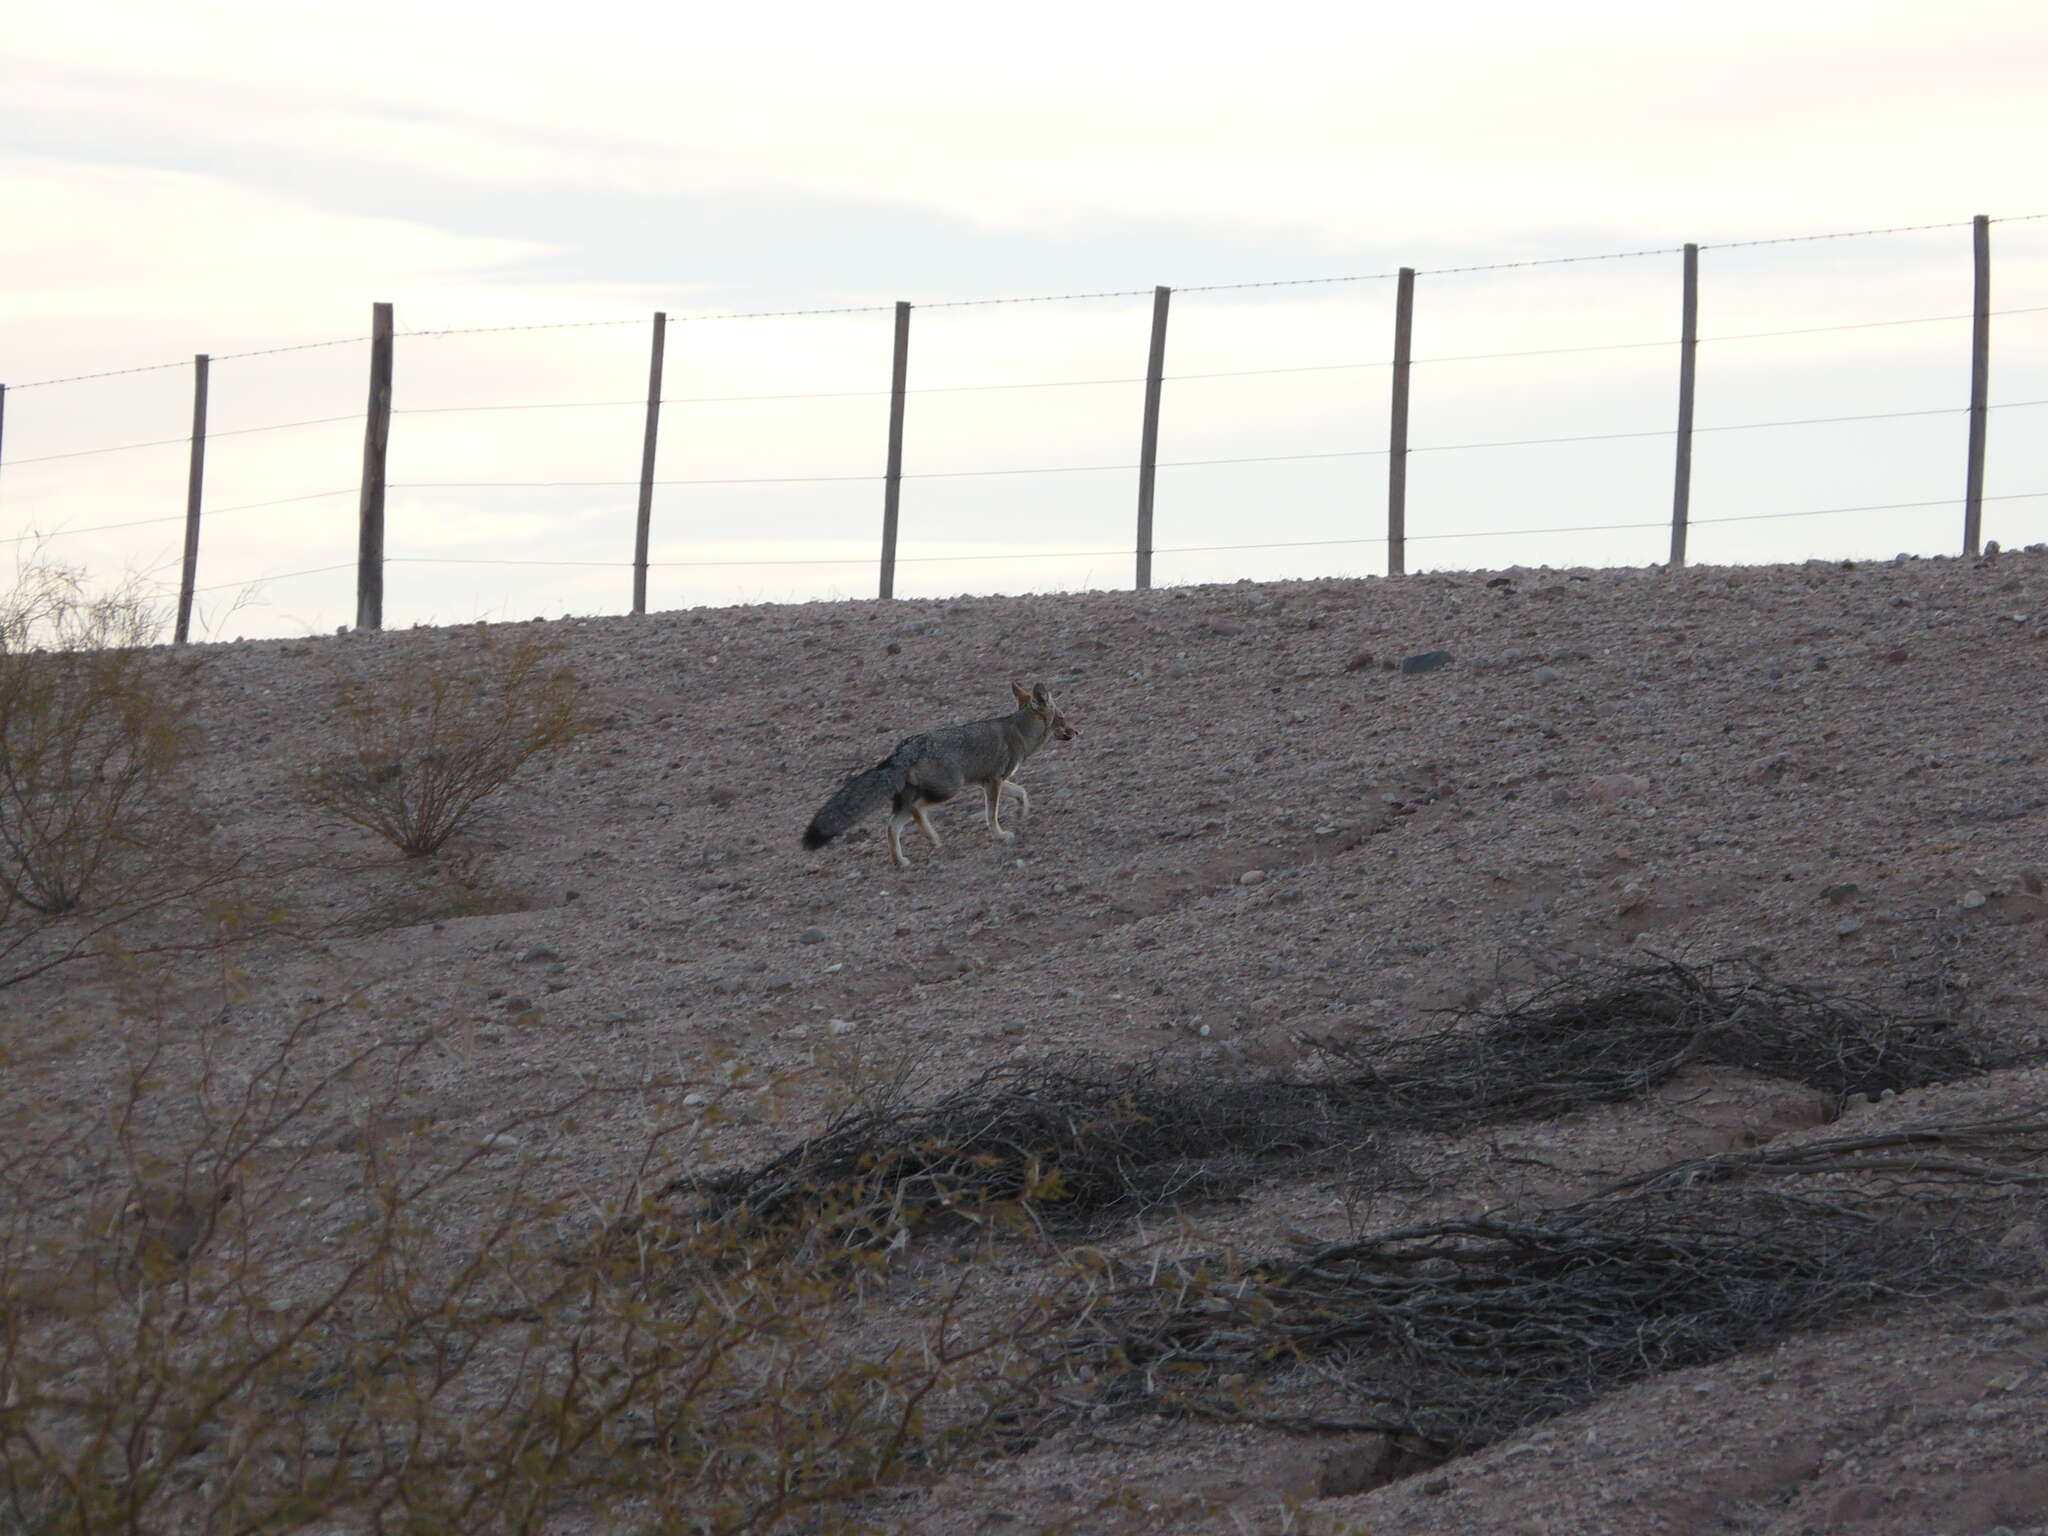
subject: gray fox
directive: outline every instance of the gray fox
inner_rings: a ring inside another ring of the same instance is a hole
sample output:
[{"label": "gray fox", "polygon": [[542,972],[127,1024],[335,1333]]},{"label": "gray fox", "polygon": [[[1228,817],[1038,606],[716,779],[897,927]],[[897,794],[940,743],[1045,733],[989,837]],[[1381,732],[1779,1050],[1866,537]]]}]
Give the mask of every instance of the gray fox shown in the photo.
[{"label": "gray fox", "polygon": [[909,866],[900,841],[903,829],[914,820],[935,848],[940,842],[925,808],[949,800],[967,783],[979,784],[986,797],[986,821],[995,838],[1007,841],[1014,835],[1000,825],[1000,805],[1005,795],[1016,799],[1019,811],[1029,813],[1029,795],[1010,777],[1050,736],[1064,742],[1078,735],[1041,682],[1028,691],[1014,680],[1011,684],[1018,706],[1013,713],[909,736],[898,743],[886,759],[851,778],[813,817],[802,837],[803,847],[816,850],[888,800],[893,806],[886,833],[892,861],[899,867]]}]

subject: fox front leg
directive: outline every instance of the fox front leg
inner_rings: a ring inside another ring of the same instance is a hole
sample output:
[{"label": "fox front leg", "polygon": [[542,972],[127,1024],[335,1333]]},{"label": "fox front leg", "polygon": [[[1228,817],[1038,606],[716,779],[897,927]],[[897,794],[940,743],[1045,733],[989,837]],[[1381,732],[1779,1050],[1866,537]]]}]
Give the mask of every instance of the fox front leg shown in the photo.
[{"label": "fox front leg", "polygon": [[1002,827],[1000,820],[1001,797],[1006,793],[1019,797],[1028,807],[1028,799],[1024,798],[1020,788],[1007,779],[997,779],[983,784],[986,804],[986,820],[993,837],[1004,841],[1013,840],[1014,833]]}]

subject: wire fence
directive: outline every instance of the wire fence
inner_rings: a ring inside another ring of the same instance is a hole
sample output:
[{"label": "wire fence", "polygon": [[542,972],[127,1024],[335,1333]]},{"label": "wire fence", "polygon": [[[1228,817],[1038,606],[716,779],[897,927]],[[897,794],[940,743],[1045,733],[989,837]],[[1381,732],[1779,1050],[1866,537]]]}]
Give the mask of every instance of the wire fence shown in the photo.
[{"label": "wire fence", "polygon": [[[1690,527],[1948,508],[1960,513],[1956,543],[1966,554],[1979,552],[1983,506],[2048,499],[2048,488],[1985,493],[1989,417],[2041,408],[2048,398],[1989,399],[1991,320],[2048,313],[2048,305],[1991,305],[1991,226],[2048,218],[2048,214],[1963,221],[1327,277],[908,303],[652,316],[646,393],[586,399],[451,402],[395,407],[391,390],[400,343],[650,325],[643,317],[398,331],[391,306],[376,305],[369,334],[0,385],[0,475],[10,482],[23,470],[80,471],[110,457],[185,445],[190,463],[183,510],[72,526],[25,528],[0,538],[12,546],[180,523],[185,529],[176,638],[186,640],[196,595],[249,588],[250,581],[199,581],[202,521],[354,497],[359,547],[355,561],[265,573],[260,583],[357,570],[357,627],[382,627],[384,570],[388,565],[630,571],[633,613],[646,612],[649,571],[738,567],[875,568],[880,596],[893,596],[896,567],[1075,560],[1134,560],[1134,585],[1150,586],[1153,556],[1378,548],[1389,576],[1405,573],[1407,543],[1670,529],[1669,564],[1684,564]],[[1972,259],[1971,308],[1850,322],[1701,334],[1697,326],[1699,253],[1868,237],[1970,230]],[[1897,410],[1795,415],[1695,426],[1691,406],[1698,348],[1836,333],[1948,325],[1970,322],[1967,401]],[[1968,424],[1959,496],[1695,516],[1689,502],[1693,437],[1952,417]],[[1418,280],[1675,256],[1683,259],[1679,333],[1637,340],[1414,355],[1411,344]],[[1674,446],[1669,518],[1411,532],[1406,522],[1408,456],[1662,439]],[[1677,421],[1667,428],[1408,441],[1414,370],[1530,359],[1654,352],[1677,354]],[[909,349],[914,312],[1152,298],[1146,369],[1037,380],[995,379],[926,385],[909,382]],[[1157,472],[1372,459],[1387,461],[1386,532],[1333,538],[1288,538],[1153,545],[1152,522]],[[1129,543],[969,554],[898,554],[898,511],[902,482],[995,480],[1135,473],[1140,507]],[[1157,451],[1164,385],[1229,380],[1295,380],[1360,373],[1385,373],[1391,404],[1385,444],[1278,453],[1161,457]],[[1385,354],[1244,368],[1170,370],[1164,365],[1175,296],[1395,283],[1394,343]],[[1144,387],[1139,455],[1091,461],[904,468],[905,405],[914,398],[997,396]],[[660,559],[652,551],[652,506],[658,488],[876,485],[884,490],[878,555]],[[889,387],[664,394],[664,343],[676,327],[726,322],[888,314],[894,319]],[[386,501],[391,492],[636,491],[632,557],[604,560],[462,553],[386,555]],[[395,419],[450,418],[628,409],[645,412],[637,478],[391,478],[387,472]],[[891,411],[880,472],[661,476],[656,472],[663,409],[887,399]],[[191,432],[18,455],[7,439],[7,402],[21,394],[185,368],[194,370]],[[366,409],[217,429],[207,425],[209,379],[218,365],[368,344],[371,385]],[[363,427],[363,470],[354,484],[216,506],[205,499],[207,443],[342,426]]]}]

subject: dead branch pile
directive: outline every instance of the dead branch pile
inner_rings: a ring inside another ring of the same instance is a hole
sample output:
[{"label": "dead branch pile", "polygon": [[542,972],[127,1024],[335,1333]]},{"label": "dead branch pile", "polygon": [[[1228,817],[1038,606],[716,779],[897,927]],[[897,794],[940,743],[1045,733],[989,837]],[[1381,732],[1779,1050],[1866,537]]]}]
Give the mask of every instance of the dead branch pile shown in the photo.
[{"label": "dead branch pile", "polygon": [[699,1219],[798,1229],[828,1227],[849,1247],[887,1243],[919,1216],[1027,1202],[1044,1218],[1086,1223],[1229,1195],[1262,1177],[1336,1168],[1371,1170],[1388,1133],[1446,1130],[1554,1115],[1644,1094],[1690,1063],[1733,1066],[1810,1085],[1840,1097],[1949,1080],[1983,1069],[1979,1052],[1944,1018],[1897,1018],[1878,1009],[1732,967],[1693,968],[1666,961],[1599,972],[1499,1011],[1463,1014],[1451,1028],[1386,1042],[1323,1047],[1340,1070],[1321,1077],[1198,1075],[1181,1066],[1057,1059],[996,1068],[926,1107],[891,1100],[855,1110],[763,1165],[674,1181],[665,1192],[695,1195]]},{"label": "dead branch pile", "polygon": [[1453,1026],[1417,1036],[1323,1047],[1377,1094],[1376,1121],[1384,1129],[1449,1130],[1551,1116],[1644,1094],[1689,1064],[1731,1067],[1816,1088],[1833,1096],[1837,1110],[1848,1096],[1919,1087],[1973,1075],[1989,1063],[1950,1018],[1932,1015],[1903,1017],[1841,995],[1772,979],[1752,966],[1725,962],[1694,968],[1668,959],[1573,976],[1503,1009],[1457,1013]]},{"label": "dead branch pile", "polygon": [[[1864,1309],[1948,1292],[1988,1269],[1980,1244],[1847,1205],[1757,1188],[1675,1187],[1580,1203],[1517,1221],[1490,1217],[1430,1224],[1233,1271],[1196,1261],[1125,1279],[1097,1311],[1067,1362],[1086,1387],[1065,1406],[1093,1417],[1116,1411],[1161,1411],[1386,1432],[1439,1457],[1475,1449],[1625,1384],[1671,1369],[1711,1362]],[[1305,1396],[1309,1412],[1268,1414],[1253,1407],[1247,1390],[1265,1382]]]}]

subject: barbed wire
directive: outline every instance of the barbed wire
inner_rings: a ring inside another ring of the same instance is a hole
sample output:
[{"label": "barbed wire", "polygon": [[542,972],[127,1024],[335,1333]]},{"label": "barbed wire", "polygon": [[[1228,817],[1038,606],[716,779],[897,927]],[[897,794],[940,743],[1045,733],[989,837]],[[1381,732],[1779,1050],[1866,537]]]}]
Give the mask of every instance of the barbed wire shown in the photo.
[{"label": "barbed wire", "polygon": [[[1973,314],[1961,313],[1699,337],[1701,344],[1766,339],[1833,332],[1972,320]],[[1506,360],[1612,351],[1653,349],[1678,345],[1676,339],[1414,358],[1414,365]],[[394,407],[393,415],[455,414],[539,410],[645,407],[645,398],[628,400],[528,402],[455,406]],[[1162,375],[1162,382],[1185,382],[1392,367],[1391,360],[1294,365]],[[1144,376],[1128,375],[1097,378],[912,387],[906,394],[936,394],[1143,384]],[[826,399],[887,397],[894,392],[885,388],[859,390],[660,398],[663,406],[806,401]],[[68,459],[189,443],[190,435],[6,460],[9,469]],[[209,439],[288,430],[364,420],[363,412],[344,415],[208,432]],[[2048,312],[2048,306],[2023,306],[1989,311],[1989,316],[2002,317]]]},{"label": "barbed wire", "polygon": [[[1669,529],[1669,518],[1652,521],[1405,534],[1408,542]],[[1691,526],[1955,506],[1962,505],[1960,497],[1928,500],[1688,519]],[[992,554],[897,557],[897,565],[1048,559],[1128,559],[1137,553],[1131,547],[1075,551],[1032,551]],[[1329,539],[1154,547],[1153,555],[1231,552],[1385,544],[1388,538],[1383,535]],[[875,565],[875,554],[859,556],[704,560],[650,560],[649,568],[682,569],[772,566]],[[390,563],[631,569],[634,562],[442,556],[388,556]],[[2048,490],[1984,496],[1984,502],[2045,498]]]},{"label": "barbed wire", "polygon": [[[1672,437],[1675,427],[1617,432],[1411,445],[1409,452],[1426,453]],[[1960,406],[1699,426],[1692,429],[1697,434],[1919,418],[1966,413],[1968,406]],[[1208,467],[1385,456],[1391,449],[1382,448],[1160,461],[1157,468]],[[500,482],[395,482],[390,490],[510,489],[617,489],[637,487],[638,480]],[[1010,475],[1136,471],[1136,463],[1120,463],[945,471],[905,472],[903,479],[996,477]],[[720,477],[653,481],[655,486],[675,488],[756,484],[874,483],[885,475],[869,474],[780,477]],[[179,513],[78,528],[0,537],[0,544],[17,544],[41,539],[67,537],[184,521],[186,515]],[[206,509],[203,515],[213,517],[359,493],[356,486]],[[2012,410],[2048,405],[2048,399],[1990,403],[1987,410]]]},{"label": "barbed wire", "polygon": [[[68,451],[5,461],[4,467],[11,470],[35,464],[166,446],[186,445],[191,442],[191,434],[178,437]],[[360,412],[347,415],[230,429],[210,430],[205,434],[205,440],[266,433],[363,420],[366,414]]]},{"label": "barbed wire", "polygon": [[[1700,250],[1745,248],[1930,231],[1971,227],[1973,221],[1963,220],[1905,226],[1897,226],[1840,232],[1763,238],[1736,241],[1700,242]],[[2011,220],[1994,220],[1991,222],[2007,222]]]},{"label": "barbed wire", "polygon": [[[1626,259],[1680,253],[1680,246],[1417,269],[1417,275],[1441,276]],[[1698,242],[1700,250],[1720,250],[1846,239],[1969,227],[1969,220],[1745,240]],[[758,311],[667,315],[667,325],[722,321],[892,312],[893,303]],[[645,318],[615,319],[465,327],[445,327],[399,332],[402,336],[422,339],[523,331],[591,328],[645,324]],[[1046,303],[1149,296],[1153,289],[1128,289],[925,302],[916,307],[934,309]],[[1399,275],[1396,271],[1358,275],[1264,280],[1183,286],[1175,291],[1183,294],[1296,286],[1314,286],[1385,280]],[[189,366],[190,359],[49,378],[8,386],[11,390],[27,390]],[[368,336],[352,336],[211,355],[212,362],[225,362],[369,341]],[[1992,217],[1992,223],[2030,222],[2048,217],[2040,214]]]},{"label": "barbed wire", "polygon": [[[0,544],[15,544],[161,524],[186,521],[186,514],[180,513],[73,529],[58,529],[0,538]],[[346,495],[359,495],[359,486],[350,487],[223,507],[204,509],[204,516],[212,517]]]},{"label": "barbed wire", "polygon": [[[1676,427],[1607,433],[1417,445],[1408,450],[1415,453],[1560,444],[1675,436]],[[1760,430],[1784,427],[1904,419],[1966,412],[1970,407],[1959,406],[1694,427],[1695,433]],[[394,482],[391,490],[549,489],[617,489],[638,487],[639,480],[576,480],[467,482]],[[971,478],[1019,475],[1135,471],[1142,466],[1132,462],[904,472],[901,479]],[[674,488],[761,484],[811,484],[875,482],[888,478],[883,473],[836,474],[832,475],[658,479],[651,482],[655,487]],[[1300,453],[1157,461],[1155,468],[1202,467],[1382,456],[1391,450],[1383,448],[1332,450]],[[2018,409],[2048,404],[2047,400],[2001,402],[1986,409]]]},{"label": "barbed wire", "polygon": [[357,561],[348,561],[337,564],[202,586],[194,586],[195,595],[232,589],[242,589],[306,576],[326,574],[357,569]]}]

